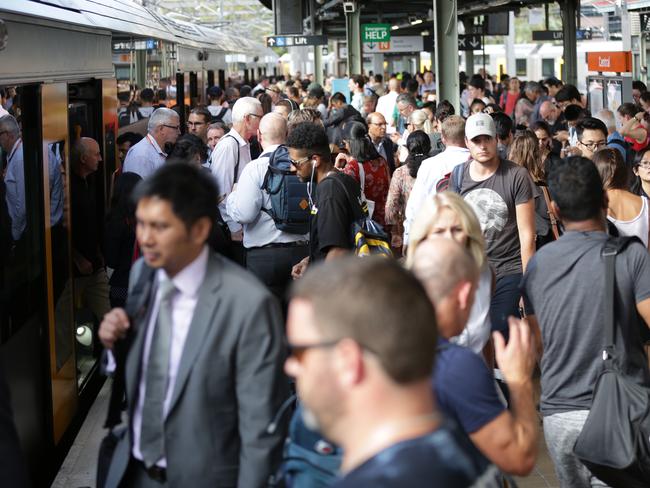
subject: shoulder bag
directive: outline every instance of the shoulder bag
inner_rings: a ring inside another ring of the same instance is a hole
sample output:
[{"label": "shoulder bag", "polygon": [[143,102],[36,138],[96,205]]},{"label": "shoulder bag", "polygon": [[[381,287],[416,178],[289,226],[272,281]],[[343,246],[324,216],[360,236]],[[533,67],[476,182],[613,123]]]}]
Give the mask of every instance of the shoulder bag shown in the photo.
[{"label": "shoulder bag", "polygon": [[650,388],[626,376],[623,362],[615,348],[616,338],[616,317],[615,310],[616,300],[615,265],[616,255],[622,252],[635,237],[609,238],[604,247],[606,292],[604,302],[605,334],[605,346],[602,352],[602,369],[594,388],[591,407],[586,421],[574,447],[574,453],[593,474],[612,488],[638,488],[650,486]]}]

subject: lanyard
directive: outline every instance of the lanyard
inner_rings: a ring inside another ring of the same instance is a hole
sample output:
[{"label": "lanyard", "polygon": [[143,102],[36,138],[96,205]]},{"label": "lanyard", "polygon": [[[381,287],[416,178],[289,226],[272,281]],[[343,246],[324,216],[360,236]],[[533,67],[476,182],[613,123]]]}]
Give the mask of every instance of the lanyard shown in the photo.
[{"label": "lanyard", "polygon": [[158,153],[158,154],[162,156],[167,157],[167,154],[162,151],[157,144],[150,135],[151,134],[147,134],[147,139],[149,142],[154,148]]}]

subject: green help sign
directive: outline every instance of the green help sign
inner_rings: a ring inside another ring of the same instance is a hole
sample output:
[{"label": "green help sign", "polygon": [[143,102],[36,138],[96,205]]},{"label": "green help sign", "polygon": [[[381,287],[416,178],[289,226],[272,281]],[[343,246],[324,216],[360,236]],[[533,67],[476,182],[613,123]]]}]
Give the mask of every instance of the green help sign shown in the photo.
[{"label": "green help sign", "polygon": [[364,24],[362,32],[362,41],[366,43],[379,42],[385,42],[390,41],[390,34],[391,28],[390,24]]}]

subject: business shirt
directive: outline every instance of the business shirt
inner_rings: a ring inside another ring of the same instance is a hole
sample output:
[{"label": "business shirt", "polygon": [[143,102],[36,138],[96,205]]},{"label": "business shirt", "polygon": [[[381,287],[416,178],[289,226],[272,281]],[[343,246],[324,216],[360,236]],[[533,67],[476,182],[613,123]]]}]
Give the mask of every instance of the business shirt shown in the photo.
[{"label": "business shirt", "polygon": [[231,129],[226,135],[219,140],[212,153],[211,158],[211,165],[210,169],[217,183],[219,194],[219,207],[222,216],[230,229],[231,233],[241,232],[242,228],[241,225],[231,218],[228,214],[226,207],[226,197],[231,193],[235,180],[235,168],[239,157],[239,165],[237,179],[238,180],[243,170],[251,160],[250,149],[250,145],[235,129]]},{"label": "business shirt", "polygon": [[389,127],[394,127],[394,117],[393,117],[395,108],[396,100],[398,96],[398,93],[392,91],[387,94],[379,97],[377,104],[376,111],[383,115]]},{"label": "business shirt", "polygon": [[[198,301],[199,289],[204,280],[208,261],[208,247],[205,245],[198,257],[178,273],[172,280],[177,290],[171,301],[172,333],[168,377],[168,381],[163,408],[163,416],[167,416],[183,350],[190,327],[192,318]],[[133,415],[133,439],[132,456],[139,460],[143,459],[140,442],[142,423],[142,416],[146,391],[147,366],[161,298],[161,292],[158,286],[146,333],[141,365],[141,372],[138,389],[138,398]],[[156,278],[158,283],[169,279],[164,270],[158,269]],[[166,457],[157,462],[157,466],[166,467]]]},{"label": "business shirt", "polygon": [[285,243],[309,240],[307,235],[291,234],[278,230],[271,216],[261,209],[271,209],[271,197],[267,192],[261,189],[267,171],[270,156],[279,145],[272,145],[266,149],[260,157],[246,165],[242,173],[236,189],[227,198],[226,204],[227,214],[236,222],[243,225],[243,244],[245,248],[261,247],[273,243]]},{"label": "business shirt", "polygon": [[388,156],[384,143],[385,142],[383,138],[378,142],[380,143],[376,143],[372,142],[378,154],[384,158],[384,160],[388,161]]},{"label": "business shirt", "polygon": [[[8,155],[5,178],[7,210],[11,220],[11,230],[13,241],[19,241],[26,227],[26,206],[24,162],[22,139],[18,138]],[[62,220],[63,212],[63,182],[60,164],[60,159],[49,146],[47,156],[49,183],[50,205],[50,222],[53,227]]]},{"label": "business shirt", "polygon": [[417,177],[406,206],[404,228],[404,244],[408,243],[409,234],[410,228],[421,207],[428,196],[436,194],[436,185],[444,176],[452,171],[454,167],[469,160],[470,154],[468,148],[448,145],[442,153],[423,161],[418,171]]},{"label": "business shirt", "polygon": [[159,146],[155,139],[149,134],[128,150],[123,166],[123,172],[130,172],[138,174],[144,179],[152,174],[166,162],[167,155]]}]

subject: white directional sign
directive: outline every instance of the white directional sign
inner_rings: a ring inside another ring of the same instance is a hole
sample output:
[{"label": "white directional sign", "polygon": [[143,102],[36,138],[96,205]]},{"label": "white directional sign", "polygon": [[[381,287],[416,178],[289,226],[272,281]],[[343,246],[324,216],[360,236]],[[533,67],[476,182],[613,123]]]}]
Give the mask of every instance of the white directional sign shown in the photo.
[{"label": "white directional sign", "polygon": [[458,49],[461,51],[467,51],[478,50],[482,49],[481,35],[462,35],[458,34]]},{"label": "white directional sign", "polygon": [[375,42],[377,43],[367,42],[363,42],[363,51],[365,54],[380,53],[408,52],[420,52],[424,50],[424,41],[422,36],[392,36],[389,42]]},{"label": "white directional sign", "polygon": [[293,36],[270,36],[266,38],[267,47],[287,47],[302,46],[325,45],[327,44],[327,37],[323,35],[297,35]]}]

